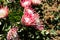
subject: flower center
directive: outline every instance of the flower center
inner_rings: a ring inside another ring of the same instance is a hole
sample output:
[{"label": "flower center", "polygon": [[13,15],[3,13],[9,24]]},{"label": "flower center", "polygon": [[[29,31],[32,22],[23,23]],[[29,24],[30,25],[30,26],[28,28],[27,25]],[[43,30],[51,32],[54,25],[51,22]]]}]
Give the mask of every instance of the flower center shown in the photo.
[{"label": "flower center", "polygon": [[5,11],[4,10],[0,10],[0,16],[4,16],[5,15]]}]

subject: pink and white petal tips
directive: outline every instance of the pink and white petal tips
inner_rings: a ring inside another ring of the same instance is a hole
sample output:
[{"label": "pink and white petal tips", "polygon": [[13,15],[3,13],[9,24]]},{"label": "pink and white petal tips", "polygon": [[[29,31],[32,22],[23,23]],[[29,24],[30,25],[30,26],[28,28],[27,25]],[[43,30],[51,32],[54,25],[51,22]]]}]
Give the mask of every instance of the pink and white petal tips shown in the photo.
[{"label": "pink and white petal tips", "polygon": [[27,16],[28,15],[23,15],[21,20],[22,24],[29,26],[36,24],[34,22],[34,21],[33,17]]},{"label": "pink and white petal tips", "polygon": [[20,0],[20,2],[21,6],[25,8],[31,6],[31,0]]},{"label": "pink and white petal tips", "polygon": [[33,10],[35,9],[29,8],[24,8],[24,13],[25,15],[29,15],[33,16],[35,11]]},{"label": "pink and white petal tips", "polygon": [[32,4],[36,5],[39,4],[37,5],[41,4],[41,0],[31,0]]},{"label": "pink and white petal tips", "polygon": [[8,7],[7,6],[0,9],[0,18],[3,18],[8,16]]},{"label": "pink and white petal tips", "polygon": [[30,18],[25,15],[23,15],[21,21],[22,24],[26,25],[30,25],[31,21],[30,22]]},{"label": "pink and white petal tips", "polygon": [[41,31],[42,30],[44,30],[44,24],[42,19],[41,21],[38,17],[36,21],[36,26],[34,26],[34,28]]},{"label": "pink and white petal tips", "polygon": [[39,31],[44,30],[44,25],[39,25],[35,26],[35,29],[39,30],[41,30]]},{"label": "pink and white petal tips", "polygon": [[10,40],[15,38],[18,37],[17,30],[18,32],[18,28],[16,27],[14,27],[10,29],[7,35],[7,40]]}]

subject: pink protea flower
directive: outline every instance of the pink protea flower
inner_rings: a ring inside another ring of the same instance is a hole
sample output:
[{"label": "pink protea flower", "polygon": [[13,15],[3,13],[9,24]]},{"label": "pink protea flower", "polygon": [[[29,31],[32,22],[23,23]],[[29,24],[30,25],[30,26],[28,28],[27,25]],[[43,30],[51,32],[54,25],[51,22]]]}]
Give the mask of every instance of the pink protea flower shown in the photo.
[{"label": "pink protea flower", "polygon": [[25,10],[24,11],[24,15],[23,15],[21,20],[22,24],[29,26],[33,25],[31,26],[36,25],[36,23],[37,21],[35,20],[39,19],[39,14],[33,12],[35,11],[28,9],[27,9]]},{"label": "pink protea flower", "polygon": [[20,0],[21,6],[25,8],[31,6],[31,0]]},{"label": "pink protea flower", "polygon": [[31,0],[32,4],[36,5],[37,3],[38,5],[41,4],[41,0]]},{"label": "pink protea flower", "polygon": [[14,27],[10,29],[7,35],[7,40],[11,40],[12,39],[13,40],[17,39],[18,40],[18,33],[17,35],[18,28],[16,27]]},{"label": "pink protea flower", "polygon": [[8,16],[8,7],[6,6],[7,7],[0,8],[0,18],[4,18],[4,17]]}]

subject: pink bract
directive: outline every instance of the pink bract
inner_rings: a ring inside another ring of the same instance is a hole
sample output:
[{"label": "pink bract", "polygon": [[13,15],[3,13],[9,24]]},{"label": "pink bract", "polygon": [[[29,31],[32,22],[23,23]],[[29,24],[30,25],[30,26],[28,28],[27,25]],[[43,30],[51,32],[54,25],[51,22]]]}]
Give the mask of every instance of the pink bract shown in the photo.
[{"label": "pink bract", "polygon": [[35,9],[29,8],[24,8],[24,13],[25,15],[29,15],[33,16],[35,11],[33,10]]},{"label": "pink bract", "polygon": [[44,30],[44,25],[39,25],[35,26],[35,29],[40,30]]}]

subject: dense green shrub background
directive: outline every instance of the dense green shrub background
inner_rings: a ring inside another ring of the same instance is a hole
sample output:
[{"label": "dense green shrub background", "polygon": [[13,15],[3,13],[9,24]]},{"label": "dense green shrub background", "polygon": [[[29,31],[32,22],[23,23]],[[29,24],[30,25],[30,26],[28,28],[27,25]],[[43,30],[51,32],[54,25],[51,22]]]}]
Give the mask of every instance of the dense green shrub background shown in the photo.
[{"label": "dense green shrub background", "polygon": [[21,40],[60,40],[60,0],[42,0],[42,4],[36,6],[32,6],[36,11],[37,12],[40,14],[40,20],[41,18],[44,22],[44,30],[40,31],[35,29],[32,27],[27,27],[23,25],[22,25],[20,21],[21,21],[21,18],[23,14],[23,9],[20,4],[20,1],[18,0],[0,0],[0,4],[1,6],[3,2],[3,6],[6,6],[6,4],[9,8],[9,14],[7,18],[0,19],[0,24],[1,22],[0,27],[0,40],[6,40],[7,33],[11,28],[15,26],[19,27],[18,33],[20,37]]}]

